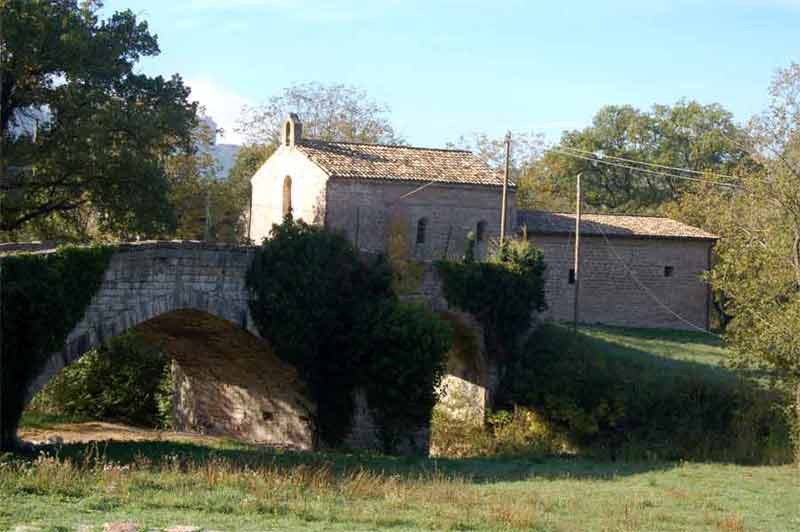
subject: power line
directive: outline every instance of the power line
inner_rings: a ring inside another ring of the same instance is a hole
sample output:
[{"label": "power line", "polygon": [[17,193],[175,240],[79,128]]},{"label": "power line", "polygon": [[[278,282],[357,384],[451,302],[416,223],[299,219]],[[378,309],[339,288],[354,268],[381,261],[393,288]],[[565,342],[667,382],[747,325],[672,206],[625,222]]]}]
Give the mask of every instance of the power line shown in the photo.
[{"label": "power line", "polygon": [[721,182],[679,175],[627,165],[607,161],[593,157],[583,156],[556,148],[551,148],[551,150],[564,155],[597,163],[646,173],[670,178],[687,180],[697,182],[707,183],[720,186],[724,186],[732,188],[744,188],[739,185],[731,183]]},{"label": "power line", "polygon": [[[602,157],[597,156],[597,160],[610,159],[639,164],[676,171],[686,172],[698,175],[708,175],[730,179],[738,179],[738,177],[730,175],[711,172],[707,172],[665,165],[643,161],[608,155],[603,154]],[[576,152],[594,155],[597,153],[591,151],[567,146],[563,146],[555,149],[576,151]]]},{"label": "power line", "polygon": [[644,292],[663,309],[683,323],[698,331],[716,337],[720,336],[713,333],[702,327],[695,324],[673,310],[665,303],[648,287],[638,278],[633,270],[627,265],[611,242],[601,223],[598,227],[604,238],[607,245],[616,259],[621,264],[628,274],[638,286]]}]

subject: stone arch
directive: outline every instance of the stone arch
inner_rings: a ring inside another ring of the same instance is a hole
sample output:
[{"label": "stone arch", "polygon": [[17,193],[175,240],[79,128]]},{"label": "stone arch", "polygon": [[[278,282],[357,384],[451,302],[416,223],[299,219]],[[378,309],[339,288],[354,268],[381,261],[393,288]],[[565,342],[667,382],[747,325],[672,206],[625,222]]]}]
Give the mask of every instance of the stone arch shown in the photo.
[{"label": "stone arch", "polygon": [[100,288],[85,311],[84,317],[67,336],[63,350],[51,354],[43,368],[29,386],[25,398],[25,405],[59,371],[108,339],[118,335],[144,322],[173,311],[188,309],[204,312],[232,323],[258,336],[258,331],[250,316],[245,277],[254,252],[252,248],[196,242],[144,242],[120,245],[112,257]]}]

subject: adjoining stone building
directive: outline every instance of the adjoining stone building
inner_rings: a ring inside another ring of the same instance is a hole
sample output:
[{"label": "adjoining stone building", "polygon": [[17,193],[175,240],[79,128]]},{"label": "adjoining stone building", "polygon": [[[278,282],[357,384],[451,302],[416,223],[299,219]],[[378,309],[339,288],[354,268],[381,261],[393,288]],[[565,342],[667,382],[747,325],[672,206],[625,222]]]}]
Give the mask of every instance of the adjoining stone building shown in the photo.
[{"label": "adjoining stone building", "polygon": [[[711,266],[711,249],[717,237],[700,229],[664,217],[589,214],[582,216],[579,309],[579,321],[623,326],[686,329],[709,328],[710,290],[701,277]],[[528,239],[543,250],[547,266],[545,291],[549,308],[543,317],[558,320],[572,320],[574,316],[574,254],[575,214],[534,211],[520,211],[517,219],[518,229],[527,233]]]},{"label": "adjoining stone building", "polygon": [[[399,232],[405,237],[409,257],[426,261],[447,256],[454,257],[463,255],[468,233],[473,232],[478,240],[478,253],[484,253],[488,242],[499,235],[502,192],[502,176],[472,153],[464,150],[421,148],[408,146],[326,141],[302,138],[302,123],[296,115],[290,115],[285,123],[281,145],[252,178],[252,207],[251,238],[258,243],[267,236],[273,224],[279,223],[290,208],[295,218],[344,232],[359,249],[368,252],[385,252],[390,236]],[[509,231],[513,230],[515,186],[509,186]]]}]

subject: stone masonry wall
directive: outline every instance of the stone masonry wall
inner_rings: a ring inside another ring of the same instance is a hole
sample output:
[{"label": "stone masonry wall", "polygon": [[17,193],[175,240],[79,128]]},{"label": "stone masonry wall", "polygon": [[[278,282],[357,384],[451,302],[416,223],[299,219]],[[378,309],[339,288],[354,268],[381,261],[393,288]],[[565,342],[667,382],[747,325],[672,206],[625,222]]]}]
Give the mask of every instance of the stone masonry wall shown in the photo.
[{"label": "stone masonry wall", "polygon": [[[646,291],[640,288],[625,268],[624,263],[658,300],[691,323],[703,328],[708,328],[708,286],[700,277],[708,268],[710,243],[706,241],[673,239],[610,238],[613,251],[602,237],[581,236],[581,253],[579,318],[581,322],[638,327],[687,329],[691,327],[660,306]],[[546,297],[549,308],[542,317],[557,320],[573,320],[574,284],[569,283],[569,272],[573,267],[574,240],[568,236],[529,234],[529,239],[543,249],[546,265]],[[665,277],[665,267],[673,267],[671,276]],[[613,249],[619,255],[623,263],[615,256]]]},{"label": "stone masonry wall", "polygon": [[[475,232],[479,222],[486,221],[486,241],[480,244],[478,250],[479,257],[486,253],[487,242],[499,235],[500,221],[501,189],[497,187],[440,184],[429,186],[405,198],[403,196],[425,184],[384,181],[335,178],[327,182],[326,226],[335,230],[341,230],[364,252],[385,252],[391,224],[397,223],[404,228],[410,257],[424,261],[442,258],[445,253],[452,258],[463,257],[468,233]],[[512,234],[516,217],[514,202],[514,189],[509,191],[509,204],[508,233]],[[426,240],[424,244],[416,244],[417,224],[422,217],[428,220]]]}]

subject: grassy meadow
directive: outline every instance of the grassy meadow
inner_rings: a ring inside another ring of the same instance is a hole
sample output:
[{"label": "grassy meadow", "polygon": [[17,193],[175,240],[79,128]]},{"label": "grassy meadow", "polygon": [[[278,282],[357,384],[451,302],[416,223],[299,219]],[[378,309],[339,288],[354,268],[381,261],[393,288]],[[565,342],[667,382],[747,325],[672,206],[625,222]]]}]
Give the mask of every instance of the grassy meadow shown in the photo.
[{"label": "grassy meadow", "polygon": [[[102,439],[103,425],[28,413],[23,420],[22,434],[38,439],[61,434],[66,442],[36,456],[4,456],[0,461],[0,531],[26,525],[41,530],[102,530],[105,522],[134,522],[143,530],[163,530],[174,525],[190,525],[216,531],[307,530],[395,530],[674,531],[800,531],[800,468],[786,460],[787,453],[763,455],[769,465],[742,465],[726,459],[665,460],[654,454],[608,456],[575,448],[567,453],[525,449],[527,433],[513,446],[494,445],[507,451],[460,458],[393,457],[347,452],[307,453],[283,452],[217,438],[197,437],[136,429],[105,432],[119,441],[80,442],[81,429],[92,439]],[[600,356],[601,366],[587,366],[589,376],[599,371],[648,384],[687,375],[705,382],[735,382],[737,377],[721,365],[726,352],[717,338],[696,333],[585,326],[581,333],[590,348],[587,357]]]}]

